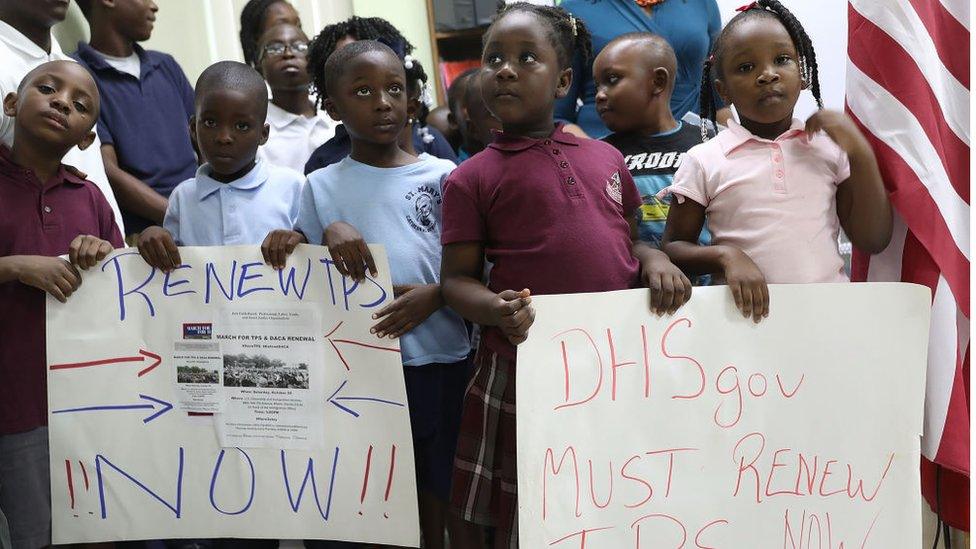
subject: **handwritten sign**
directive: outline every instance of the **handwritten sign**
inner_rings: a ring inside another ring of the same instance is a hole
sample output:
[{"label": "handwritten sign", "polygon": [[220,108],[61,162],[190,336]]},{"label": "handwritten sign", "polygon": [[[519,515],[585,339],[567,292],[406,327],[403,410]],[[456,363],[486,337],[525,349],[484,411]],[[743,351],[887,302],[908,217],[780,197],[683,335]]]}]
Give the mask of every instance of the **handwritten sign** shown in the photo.
[{"label": "handwritten sign", "polygon": [[66,305],[49,298],[47,305],[47,341],[53,528],[54,543],[192,537],[331,539],[418,546],[419,535],[411,435],[398,342],[369,335],[372,314],[394,298],[383,248],[372,248],[381,275],[359,284],[339,274],[324,247],[300,246],[279,273],[263,263],[258,247],[182,248],[183,266],[167,275],[148,266],[134,250],[117,250],[89,272]]},{"label": "handwritten sign", "polygon": [[727,287],[696,288],[694,298],[673,317],[656,317],[649,313],[646,290],[533,298],[538,314],[527,341],[519,347],[517,375],[520,544],[524,547],[591,548],[919,548],[921,541],[919,481],[919,454],[930,297],[926,289],[908,284],[771,286],[771,316],[756,326],[735,311]]}]

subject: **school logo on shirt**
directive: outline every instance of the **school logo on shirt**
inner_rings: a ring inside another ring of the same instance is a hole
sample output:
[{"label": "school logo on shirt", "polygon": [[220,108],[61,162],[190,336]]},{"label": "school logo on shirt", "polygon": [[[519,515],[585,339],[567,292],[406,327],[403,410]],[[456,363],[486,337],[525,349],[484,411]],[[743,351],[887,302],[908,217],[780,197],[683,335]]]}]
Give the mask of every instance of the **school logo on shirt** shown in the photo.
[{"label": "school logo on shirt", "polygon": [[406,217],[408,224],[414,229],[420,232],[431,232],[436,229],[435,208],[439,208],[441,203],[441,195],[439,190],[435,187],[428,185],[423,185],[405,195],[405,199],[411,204],[412,211],[408,210]]},{"label": "school logo on shirt", "polygon": [[615,171],[613,175],[607,180],[606,191],[609,197],[614,200],[617,204],[622,206],[622,200],[621,181],[619,171]]}]

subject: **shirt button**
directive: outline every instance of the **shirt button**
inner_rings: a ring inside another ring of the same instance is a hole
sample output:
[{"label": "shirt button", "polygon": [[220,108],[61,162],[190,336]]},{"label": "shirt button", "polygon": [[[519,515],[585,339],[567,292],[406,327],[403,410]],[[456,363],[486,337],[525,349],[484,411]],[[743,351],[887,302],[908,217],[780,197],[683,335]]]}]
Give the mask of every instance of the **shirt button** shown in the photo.
[{"label": "shirt button", "polygon": [[50,206],[44,206],[44,208],[43,208],[45,213],[51,213],[52,209]]},{"label": "shirt button", "polygon": [[568,185],[574,185],[576,182],[574,178],[573,177],[569,177],[566,181]]},{"label": "shirt button", "polygon": [[546,139],[544,142],[545,145],[551,145],[552,141],[550,139]]},{"label": "shirt button", "polygon": [[559,165],[562,168],[567,168],[569,164],[568,163],[567,161],[561,161]]},{"label": "shirt button", "polygon": [[560,153],[559,149],[554,149],[556,148],[552,149],[552,153],[555,155],[561,154]]},{"label": "shirt button", "polygon": [[772,157],[773,161],[778,163],[779,162],[782,160],[782,156],[780,154],[776,153],[774,153]]},{"label": "shirt button", "polygon": [[782,179],[784,175],[784,172],[780,170],[776,170],[775,174],[778,179]]}]

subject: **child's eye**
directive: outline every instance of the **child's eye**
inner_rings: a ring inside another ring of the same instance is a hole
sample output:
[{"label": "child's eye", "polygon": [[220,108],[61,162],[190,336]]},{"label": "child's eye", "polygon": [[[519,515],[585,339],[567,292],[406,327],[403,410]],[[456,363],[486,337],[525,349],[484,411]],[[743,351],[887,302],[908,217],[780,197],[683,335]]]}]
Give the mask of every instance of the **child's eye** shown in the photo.
[{"label": "child's eye", "polygon": [[88,112],[88,110],[87,106],[83,103],[77,101],[73,103],[75,108],[78,112],[83,114]]},{"label": "child's eye", "polygon": [[394,95],[398,95],[402,93],[403,89],[402,85],[396,84],[392,84],[388,89],[389,93],[393,94]]},{"label": "child's eye", "polygon": [[607,82],[612,85],[617,83],[620,79],[619,75],[613,74],[612,74],[607,77]]},{"label": "child's eye", "polygon": [[536,57],[534,54],[530,53],[526,53],[521,56],[522,63],[532,63],[536,62]]},{"label": "child's eye", "polygon": [[497,54],[489,54],[485,56],[486,64],[491,65],[496,64],[501,62],[501,56]]},{"label": "child's eye", "polygon": [[250,124],[249,124],[245,122],[239,122],[235,124],[235,128],[239,131],[248,131],[250,128]]},{"label": "child's eye", "polygon": [[355,92],[357,96],[363,96],[361,97],[369,96],[370,92],[369,88],[365,87],[361,87],[363,88],[358,88]]},{"label": "child's eye", "polygon": [[41,93],[46,95],[49,94],[55,93],[56,90],[51,86],[44,84],[40,84],[36,87]]},{"label": "child's eye", "polygon": [[752,63],[744,63],[742,64],[741,64],[736,68],[737,72],[744,73],[748,72],[752,70],[754,66]]},{"label": "child's eye", "polygon": [[788,55],[783,54],[785,55],[781,55],[776,58],[776,62],[780,64],[785,64],[791,62],[792,62],[793,58]]},{"label": "child's eye", "polygon": [[217,124],[216,124],[215,120],[211,119],[204,119],[202,122],[205,128],[215,128]]}]

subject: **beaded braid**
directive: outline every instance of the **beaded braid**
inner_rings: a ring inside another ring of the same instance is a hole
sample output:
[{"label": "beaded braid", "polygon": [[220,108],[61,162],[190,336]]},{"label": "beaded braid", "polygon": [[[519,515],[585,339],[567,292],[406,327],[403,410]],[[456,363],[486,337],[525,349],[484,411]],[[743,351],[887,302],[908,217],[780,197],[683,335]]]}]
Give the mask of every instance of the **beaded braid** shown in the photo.
[{"label": "beaded braid", "polygon": [[724,39],[732,27],[748,17],[757,16],[775,17],[784,27],[790,36],[797,50],[799,67],[802,81],[809,86],[819,109],[823,108],[815,50],[811,40],[799,20],[778,0],[759,0],[731,19],[718,36],[710,54],[703,64],[700,98],[700,111],[702,142],[707,141],[707,125],[709,121],[717,128],[716,116],[717,112],[713,94],[713,78],[716,67],[721,71],[721,62],[724,51]]},{"label": "beaded braid", "polygon": [[[584,65],[590,61],[592,54],[592,46],[591,35],[583,20],[572,15],[562,8],[550,6],[542,6],[525,2],[516,2],[500,7],[491,24],[493,24],[508,14],[516,12],[527,12],[537,16],[548,25],[550,30],[549,37],[556,51],[561,68],[571,68],[574,53],[578,53],[583,61]],[[485,32],[483,40],[487,38],[489,33]]]},{"label": "beaded braid", "polygon": [[419,109],[415,118],[418,124],[417,132],[425,143],[431,143],[434,139],[427,126],[427,118],[430,111],[428,102],[429,100],[429,94],[427,88],[428,76],[419,61],[408,54],[404,59],[407,93],[410,98],[417,97],[419,104]]},{"label": "beaded braid", "polygon": [[326,97],[325,76],[324,70],[327,59],[335,51],[337,43],[346,36],[351,36],[358,40],[377,40],[387,45],[402,58],[414,52],[414,46],[402,35],[398,29],[386,20],[378,17],[362,17],[354,16],[344,21],[325,26],[317,36],[310,42],[307,57],[307,68],[312,81],[312,87],[317,97],[317,106],[321,108]]}]

